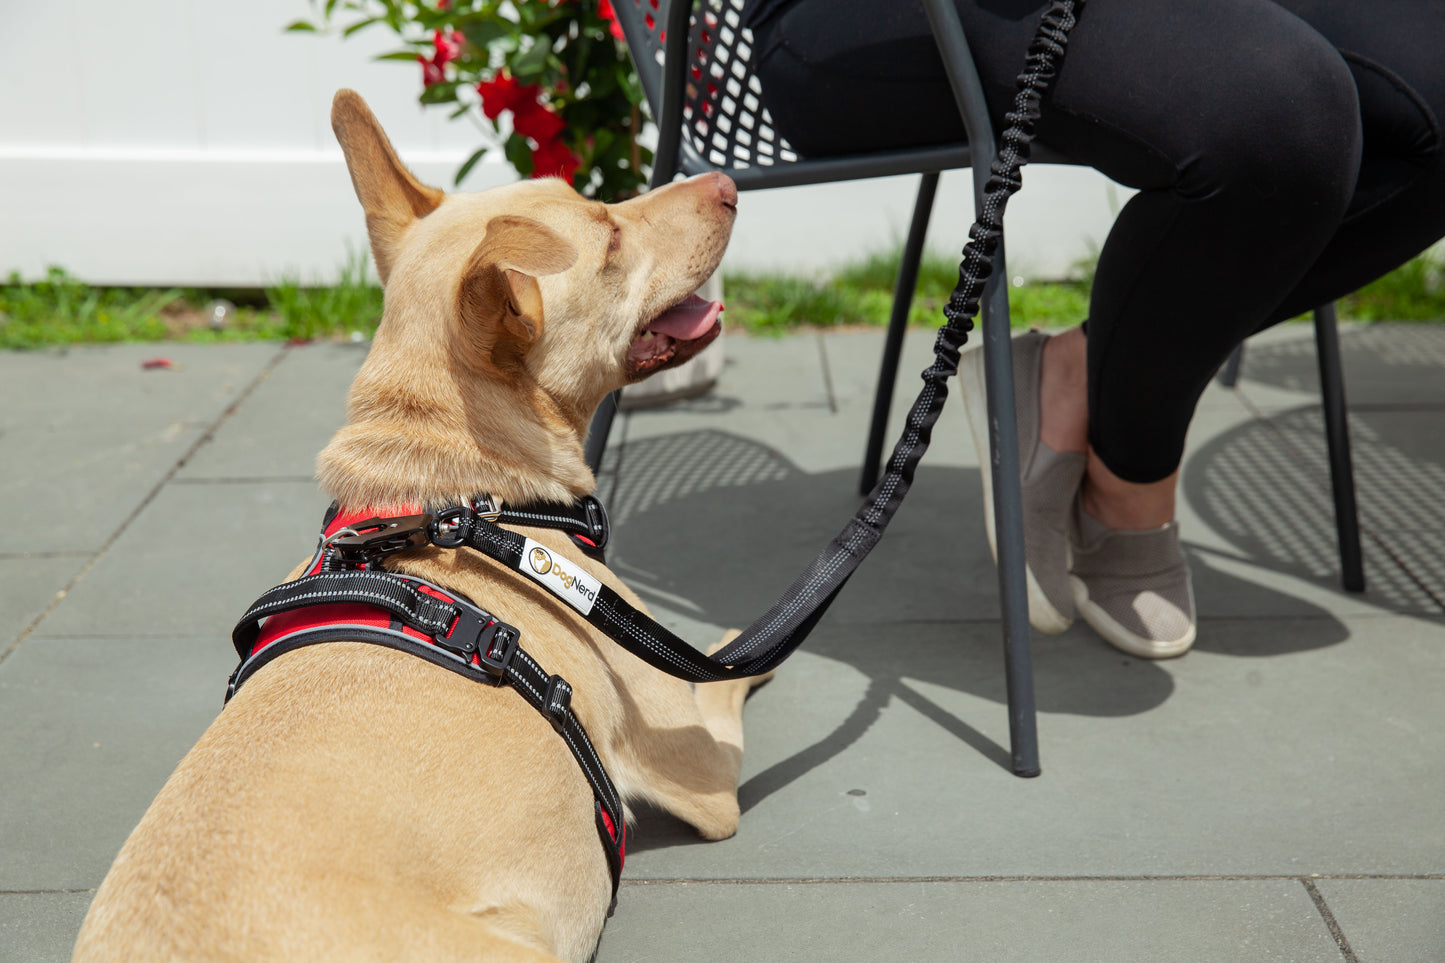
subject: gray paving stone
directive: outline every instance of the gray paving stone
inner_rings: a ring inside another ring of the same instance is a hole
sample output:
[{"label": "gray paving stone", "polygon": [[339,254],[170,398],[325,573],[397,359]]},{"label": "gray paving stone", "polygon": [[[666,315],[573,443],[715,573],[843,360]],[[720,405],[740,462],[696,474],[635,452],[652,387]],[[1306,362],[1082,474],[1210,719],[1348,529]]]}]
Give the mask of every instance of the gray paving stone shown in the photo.
[{"label": "gray paving stone", "polygon": [[165,488],[36,631],[37,636],[195,635],[228,637],[235,620],[256,597],[282,579],[315,548],[315,536],[328,501],[311,482],[274,481],[206,484],[172,483]]},{"label": "gray paving stone", "polygon": [[[1390,533],[1386,542],[1368,536],[1364,541],[1367,591],[1361,596],[1341,591],[1339,550],[1323,429],[1317,407],[1282,409],[1266,419],[1221,419],[1214,413],[1202,413],[1193,425],[1181,481],[1181,534],[1198,552],[1195,588],[1203,612],[1221,615],[1303,614],[1288,598],[1340,614],[1366,614],[1383,610],[1412,615],[1438,615],[1443,610],[1425,586],[1445,574],[1427,552],[1419,553],[1419,576],[1401,563],[1401,546],[1408,542],[1432,543],[1441,538],[1445,520],[1430,507],[1445,497],[1445,466],[1436,465],[1427,453],[1435,447],[1408,436],[1395,445],[1387,436],[1400,433],[1399,422],[1425,418],[1421,414],[1379,413],[1355,420],[1355,470],[1360,520],[1367,532]],[[1211,590],[1209,574],[1217,570],[1250,582],[1237,592]],[[1260,607],[1261,589],[1285,604]]]},{"label": "gray paving stone", "polygon": [[[635,444],[610,507],[616,529],[608,560],[649,603],[720,626],[748,624],[777,598],[811,559],[839,532],[861,504],[853,468],[810,475],[751,440],[712,431],[651,439]],[[996,575],[985,545],[977,469],[925,467],[918,472],[910,497],[899,510],[885,540],[861,567],[834,607],[835,617],[876,623],[920,619],[985,619],[998,617]]]},{"label": "gray paving stone", "polygon": [[[1346,396],[1351,406],[1379,404],[1436,405],[1442,403],[1438,374],[1445,361],[1445,329],[1435,324],[1386,323],[1382,324],[1341,324],[1340,337]],[[1286,325],[1257,336],[1247,344],[1242,374],[1241,389],[1255,404],[1267,409],[1297,405],[1301,395],[1318,402],[1318,364],[1312,325]]]},{"label": "gray paving stone", "polygon": [[[6,382],[6,404],[0,412],[0,498],[7,506],[6,524],[0,534],[0,552],[96,550],[280,350],[273,344],[240,346],[124,345],[21,353],[0,351],[0,378]],[[143,370],[141,360],[163,354],[180,366],[172,370]]]},{"label": "gray paving stone", "polygon": [[91,900],[90,893],[58,893],[32,894],[0,893],[0,963],[63,963],[70,960],[75,938]]},{"label": "gray paving stone", "polygon": [[1444,788],[1438,760],[1445,749],[1445,708],[1437,697],[1445,678],[1439,655],[1445,624],[1365,618],[1338,620],[1222,620],[1204,625],[1196,651],[1168,664],[1140,662],[1121,655],[1080,627],[1034,646],[1044,777],[1024,782],[1008,774],[1001,657],[996,625],[824,625],[748,707],[742,829],[733,840],[701,845],[689,829],[658,815],[646,818],[634,838],[628,873],[637,878],[699,878],[1053,875],[1278,875],[1436,872],[1445,849],[1445,832],[1430,801]]},{"label": "gray paving stone", "polygon": [[315,457],[345,420],[345,399],[351,383],[370,346],[365,343],[319,343],[289,348],[283,361],[182,469],[179,478],[310,478],[315,474]]},{"label": "gray paving stone", "polygon": [[96,888],[123,842],[174,767],[218,712],[235,656],[226,636],[189,638],[29,639],[0,666],[0,809],[0,891],[54,891]]},{"label": "gray paving stone", "polygon": [[1111,963],[1187,960],[1198,963],[1338,961],[1339,953],[1301,883],[1293,881],[1148,881],[831,882],[827,883],[625,885],[621,891],[618,911],[605,930],[597,963],[645,963],[678,959],[702,963],[755,959],[773,961],[984,960],[992,962],[1054,960]]},{"label": "gray paving stone", "polygon": [[55,596],[86,563],[86,556],[64,556],[29,558],[0,558],[0,658],[10,645],[52,601]]},{"label": "gray paving stone", "polygon": [[1378,879],[1366,880],[1318,880],[1316,885],[1357,957],[1363,963],[1436,963],[1445,958],[1445,878],[1424,880]]}]

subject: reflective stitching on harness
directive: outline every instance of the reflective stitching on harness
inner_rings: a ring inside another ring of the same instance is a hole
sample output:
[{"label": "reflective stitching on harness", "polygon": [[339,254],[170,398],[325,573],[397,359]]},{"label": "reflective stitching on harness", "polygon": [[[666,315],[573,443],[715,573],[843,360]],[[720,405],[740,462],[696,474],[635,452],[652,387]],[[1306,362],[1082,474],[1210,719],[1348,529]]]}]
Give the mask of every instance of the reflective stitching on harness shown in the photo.
[{"label": "reflective stitching on harness", "polygon": [[[267,615],[300,607],[293,603],[316,599],[321,600],[331,598],[359,596],[375,599],[381,602],[397,602],[393,597],[378,593],[360,590],[350,592],[335,589],[326,591],[302,593],[290,596],[286,599],[255,606],[243,616],[242,622]],[[435,627],[439,630],[448,628],[450,624],[443,624],[428,620],[418,613],[415,618],[427,628]]]}]

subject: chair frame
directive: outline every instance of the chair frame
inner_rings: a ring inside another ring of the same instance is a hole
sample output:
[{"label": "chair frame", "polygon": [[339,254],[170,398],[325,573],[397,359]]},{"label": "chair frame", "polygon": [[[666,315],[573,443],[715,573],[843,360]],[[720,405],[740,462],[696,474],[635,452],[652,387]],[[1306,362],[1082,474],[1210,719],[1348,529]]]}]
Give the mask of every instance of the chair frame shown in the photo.
[{"label": "chair frame", "polygon": [[[950,0],[922,0],[964,124],[967,144],[874,153],[862,156],[790,161],[767,166],[726,167],[711,163],[684,136],[684,94],[689,64],[689,23],[694,11],[707,6],[709,0],[658,0],[657,9],[665,29],[660,70],[642,4],[652,6],[652,0],[614,0],[614,7],[650,104],[662,106],[655,112],[660,139],[654,154],[652,187],[670,182],[679,173],[692,175],[721,169],[743,190],[805,185],[913,173],[923,174],[916,211],[923,206],[930,210],[940,171],[971,166],[976,203],[980,203],[989,174],[987,164],[973,165],[973,157],[994,158],[996,143],[981,84],[961,23]],[[1040,773],[1023,547],[1022,513],[1004,251],[1001,243],[982,299],[981,320],[991,441],[994,501],[1012,772],[1030,778]],[[587,457],[594,469],[599,467],[616,406],[615,400],[600,406],[588,438]],[[911,298],[919,258],[915,253],[897,289]],[[1034,152],[1035,161],[1062,160],[1041,149]],[[922,252],[922,230],[911,246]]]},{"label": "chair frame", "polygon": [[[1336,305],[1330,302],[1314,310],[1314,329],[1321,389],[1321,404],[1324,418],[1338,548],[1341,562],[1341,582],[1344,589],[1358,594],[1366,588],[1348,425],[1348,415],[1339,342]],[[1242,364],[1245,346],[1240,343],[1222,368],[1218,380],[1225,387],[1236,387]]]},{"label": "chair frame", "polygon": [[[886,336],[860,487],[865,495],[877,479],[891,400],[927,230],[941,171],[971,167],[976,206],[981,203],[989,164],[973,164],[974,157],[993,159],[997,142],[973,58],[952,0],[922,0],[964,125],[967,143],[836,158],[783,160],[769,165],[728,166],[710,162],[685,135],[684,108],[693,14],[735,3],[728,0],[613,0],[615,10],[659,130],[650,187],[662,186],[677,177],[721,170],[732,178],[740,191],[815,184],[917,173],[921,175]],[[990,448],[1012,771],[1021,777],[1040,773],[1023,542],[1022,510],[1004,246],[1001,241],[980,306]],[[1333,304],[1316,311],[1316,330],[1344,588],[1362,592],[1364,585],[1338,340]],[[599,469],[617,404],[615,396],[598,408],[587,442],[586,458],[594,470]],[[663,23],[662,60],[659,64],[645,5],[659,12],[653,21]],[[1032,163],[1072,163],[1068,158],[1037,144],[1031,151]],[[1238,370],[1238,352],[1231,367]]]}]

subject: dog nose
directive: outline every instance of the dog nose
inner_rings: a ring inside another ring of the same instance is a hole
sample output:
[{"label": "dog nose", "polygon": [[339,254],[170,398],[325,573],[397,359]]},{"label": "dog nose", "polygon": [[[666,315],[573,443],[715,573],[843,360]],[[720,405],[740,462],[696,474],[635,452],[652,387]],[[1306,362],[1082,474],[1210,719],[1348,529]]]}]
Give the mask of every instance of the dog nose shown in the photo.
[{"label": "dog nose", "polygon": [[717,187],[720,201],[724,206],[736,209],[738,194],[735,183],[727,176],[719,172],[712,172],[712,177]]}]

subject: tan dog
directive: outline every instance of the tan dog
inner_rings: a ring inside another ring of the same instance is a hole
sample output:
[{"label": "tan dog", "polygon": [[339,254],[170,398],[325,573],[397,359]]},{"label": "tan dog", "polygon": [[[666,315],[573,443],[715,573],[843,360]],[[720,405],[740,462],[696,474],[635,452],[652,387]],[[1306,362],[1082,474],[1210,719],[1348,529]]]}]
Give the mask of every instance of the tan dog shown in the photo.
[{"label": "tan dog", "polygon": [[[542,715],[507,687],[489,688],[400,652],[354,641],[305,647],[280,657],[248,682],[180,764],[123,848],[90,909],[75,950],[77,961],[587,960],[594,952],[608,910],[611,881],[596,827],[592,791],[566,746]],[[594,488],[582,449],[590,414],[609,391],[689,357],[717,335],[716,308],[689,295],[719,264],[735,215],[736,190],[721,174],[695,178],[614,206],[588,201],[557,180],[529,181],[474,195],[448,195],[420,184],[405,170],[361,97],[342,90],[332,110],[385,288],[384,320],[348,398],[348,421],[318,459],[323,488],[350,508],[452,504],[483,491],[512,503],[575,499]],[[754,679],[689,687],[623,652],[537,585],[469,550],[426,548],[393,559],[389,565],[462,593],[521,628],[524,648],[574,687],[573,705],[624,799],[654,802],[716,840],[736,832],[742,702]],[[608,569],[580,555],[561,532],[519,528],[641,606]]]}]

